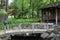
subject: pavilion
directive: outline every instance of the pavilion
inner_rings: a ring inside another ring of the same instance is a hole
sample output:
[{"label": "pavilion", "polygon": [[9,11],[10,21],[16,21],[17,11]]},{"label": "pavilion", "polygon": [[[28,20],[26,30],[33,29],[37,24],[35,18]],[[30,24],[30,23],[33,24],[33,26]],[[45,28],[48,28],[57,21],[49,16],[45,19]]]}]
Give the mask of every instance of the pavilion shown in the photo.
[{"label": "pavilion", "polygon": [[42,12],[42,22],[55,23],[57,25],[59,22],[60,24],[60,2],[56,2],[54,3],[50,3],[52,4],[45,5],[41,7],[40,8]]}]

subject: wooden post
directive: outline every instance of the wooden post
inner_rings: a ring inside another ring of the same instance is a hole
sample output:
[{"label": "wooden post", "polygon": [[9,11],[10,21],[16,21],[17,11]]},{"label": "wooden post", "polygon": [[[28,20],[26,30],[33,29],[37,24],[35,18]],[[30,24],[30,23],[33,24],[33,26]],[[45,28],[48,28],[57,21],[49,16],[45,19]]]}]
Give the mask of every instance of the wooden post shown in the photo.
[{"label": "wooden post", "polygon": [[56,10],[56,25],[58,25],[58,16],[57,7]]},{"label": "wooden post", "polygon": [[42,21],[40,22],[43,22],[43,10],[41,10],[42,14],[41,13],[42,17],[41,15]]},{"label": "wooden post", "polygon": [[49,11],[47,11],[47,24],[49,21]]}]

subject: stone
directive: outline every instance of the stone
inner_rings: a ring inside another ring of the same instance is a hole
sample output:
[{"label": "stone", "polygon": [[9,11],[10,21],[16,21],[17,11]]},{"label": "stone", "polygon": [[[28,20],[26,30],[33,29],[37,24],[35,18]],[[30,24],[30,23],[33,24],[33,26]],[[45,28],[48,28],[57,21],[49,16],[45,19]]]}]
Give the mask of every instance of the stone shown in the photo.
[{"label": "stone", "polygon": [[41,33],[41,38],[48,38],[49,34],[47,33],[43,33],[42,35]]}]

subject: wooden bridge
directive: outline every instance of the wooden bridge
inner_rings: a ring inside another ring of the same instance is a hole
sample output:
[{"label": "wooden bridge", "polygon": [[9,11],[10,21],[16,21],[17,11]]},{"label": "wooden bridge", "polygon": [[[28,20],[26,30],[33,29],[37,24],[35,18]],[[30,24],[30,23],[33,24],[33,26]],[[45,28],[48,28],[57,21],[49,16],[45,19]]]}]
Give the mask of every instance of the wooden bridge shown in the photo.
[{"label": "wooden bridge", "polygon": [[7,35],[5,34],[9,35],[22,34],[30,33],[28,34],[37,33],[42,33],[48,31],[54,30],[53,27],[54,29],[53,23],[22,23],[18,24],[13,24],[7,25],[3,28],[5,29],[1,31],[0,34],[1,35]]}]

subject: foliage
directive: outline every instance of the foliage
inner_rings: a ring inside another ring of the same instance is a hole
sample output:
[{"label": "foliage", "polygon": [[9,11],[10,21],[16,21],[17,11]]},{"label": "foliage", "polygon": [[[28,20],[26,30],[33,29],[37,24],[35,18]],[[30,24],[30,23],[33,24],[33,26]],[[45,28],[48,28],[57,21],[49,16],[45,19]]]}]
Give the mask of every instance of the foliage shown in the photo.
[{"label": "foliage", "polygon": [[0,14],[7,14],[7,13],[4,9],[0,9]]},{"label": "foliage", "polygon": [[[59,0],[14,0],[10,5],[9,7],[13,8],[12,9],[16,6],[18,9],[14,12],[17,12],[13,15],[17,17],[14,18],[38,18],[36,17],[40,18],[41,13],[40,8],[41,6],[49,4],[55,2],[59,2]],[[12,13],[11,11],[10,13]],[[14,10],[15,10],[15,9],[14,8]]]},{"label": "foliage", "polygon": [[0,0],[0,8],[4,8],[2,7],[6,5],[6,0]]},{"label": "foliage", "polygon": [[0,23],[0,30],[2,30],[4,26],[4,24],[2,23]]},{"label": "foliage", "polygon": [[[27,16],[28,16],[28,19],[30,17],[30,18],[33,18],[33,17],[40,17],[39,8],[40,8],[40,6],[43,6],[44,5],[52,3],[52,2],[57,2],[57,0],[14,0],[13,3],[11,3],[10,7],[13,7],[16,6],[18,9],[16,14],[18,18],[21,18],[22,17],[23,18],[24,15],[27,18]],[[26,16],[26,15],[28,15]],[[20,16],[22,16],[20,17]],[[59,1],[59,0],[58,1]]]},{"label": "foliage", "polygon": [[8,18],[5,22],[8,24],[20,23],[31,23],[40,21],[42,19],[37,18],[25,19],[20,19]]},{"label": "foliage", "polygon": [[[34,17],[34,16],[36,17],[39,16],[37,15],[38,14],[37,12],[39,8],[43,4],[42,0],[31,0],[31,4],[30,4],[30,0],[14,0],[13,3],[11,3],[10,7],[13,7],[16,6],[18,9],[16,14],[17,14],[17,16],[19,17],[19,16],[22,16],[23,19],[23,16],[26,16],[26,17],[28,16],[29,17],[30,16],[31,17],[31,14]],[[26,16],[26,15],[28,15]],[[32,14],[33,14],[33,15]]]},{"label": "foliage", "polygon": [[13,10],[15,9],[10,8],[9,7],[7,12],[9,16],[10,15],[11,15]]}]

